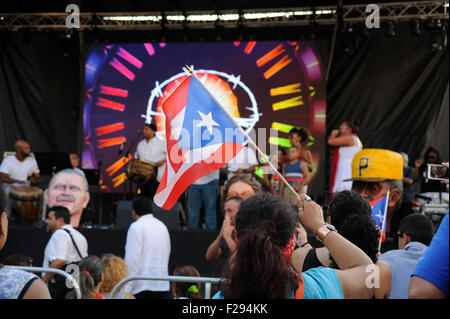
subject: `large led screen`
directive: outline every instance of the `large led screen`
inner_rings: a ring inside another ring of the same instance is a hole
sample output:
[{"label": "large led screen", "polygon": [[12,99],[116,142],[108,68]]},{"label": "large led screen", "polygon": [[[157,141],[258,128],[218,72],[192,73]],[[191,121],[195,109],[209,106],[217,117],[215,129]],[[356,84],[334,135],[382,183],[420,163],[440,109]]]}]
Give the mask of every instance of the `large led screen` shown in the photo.
[{"label": "large led screen", "polygon": [[[133,157],[137,144],[142,137],[139,133],[145,123],[154,123],[157,127],[157,137],[164,139],[164,115],[162,111],[162,103],[188,75],[186,65],[194,69],[208,89],[246,131],[254,128],[258,135],[262,129],[266,129],[265,150],[269,150],[270,145],[290,146],[288,131],[296,125],[309,129],[308,147],[312,154],[314,163],[313,181],[316,176],[320,159],[324,154],[324,142],[326,111],[325,85],[323,75],[323,66],[314,41],[289,42],[251,42],[198,43],[152,43],[95,45],[90,48],[85,65],[85,77],[82,167],[86,169],[100,169],[102,188],[110,192],[121,192],[125,190],[126,169]],[[278,136],[270,136],[269,128],[277,130]]]}]

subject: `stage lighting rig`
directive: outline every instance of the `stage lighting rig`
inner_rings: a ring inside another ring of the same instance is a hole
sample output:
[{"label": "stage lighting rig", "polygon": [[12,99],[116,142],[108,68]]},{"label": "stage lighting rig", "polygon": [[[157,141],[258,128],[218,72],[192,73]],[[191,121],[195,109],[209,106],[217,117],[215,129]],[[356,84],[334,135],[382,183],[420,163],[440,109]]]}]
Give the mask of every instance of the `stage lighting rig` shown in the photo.
[{"label": "stage lighting rig", "polygon": [[415,19],[413,22],[412,30],[412,34],[415,35],[420,35],[421,33],[420,21],[419,19]]},{"label": "stage lighting rig", "polygon": [[396,35],[396,31],[395,22],[392,20],[391,19],[388,23],[388,25],[386,31],[386,35],[390,37],[394,37]]}]

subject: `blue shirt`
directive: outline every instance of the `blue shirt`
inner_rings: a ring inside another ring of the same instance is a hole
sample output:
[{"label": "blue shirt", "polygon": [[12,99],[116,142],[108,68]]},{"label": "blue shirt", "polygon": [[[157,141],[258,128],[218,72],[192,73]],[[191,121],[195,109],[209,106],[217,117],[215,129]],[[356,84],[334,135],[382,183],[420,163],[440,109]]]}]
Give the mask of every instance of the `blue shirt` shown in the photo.
[{"label": "blue shirt", "polygon": [[[304,299],[342,299],[344,298],[341,286],[338,278],[335,271],[333,269],[324,267],[316,267],[308,270],[302,273],[304,281]],[[224,298],[220,291],[214,295],[212,299],[224,299]],[[291,299],[294,298],[292,294]]]},{"label": "blue shirt", "polygon": [[444,292],[446,296],[449,296],[449,215],[448,213],[442,221],[439,228],[432,241],[429,247],[420,259],[415,270],[413,271],[412,276],[418,276],[428,281]]},{"label": "blue shirt", "polygon": [[384,261],[389,265],[391,272],[391,289],[389,299],[408,299],[408,289],[410,281],[410,277],[416,267],[419,258],[423,255],[427,248],[427,246],[419,242],[410,242],[403,249],[391,250],[383,254],[378,259]]}]

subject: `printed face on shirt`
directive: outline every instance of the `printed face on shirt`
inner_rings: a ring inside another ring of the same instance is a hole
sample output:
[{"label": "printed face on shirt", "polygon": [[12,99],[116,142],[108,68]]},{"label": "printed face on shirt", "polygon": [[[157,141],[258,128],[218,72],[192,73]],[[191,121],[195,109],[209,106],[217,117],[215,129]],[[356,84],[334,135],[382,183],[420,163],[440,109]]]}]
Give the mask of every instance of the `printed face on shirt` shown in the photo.
[{"label": "printed face on shirt", "polygon": [[228,190],[227,199],[235,196],[240,197],[245,200],[246,199],[254,195],[255,195],[255,193],[252,187],[248,184],[241,181],[238,181],[230,186]]},{"label": "printed face on shirt", "polygon": [[61,173],[55,176],[52,183],[45,192],[47,197],[47,203],[49,207],[56,206],[64,206],[68,208],[71,215],[80,215],[89,202],[89,193],[84,190],[84,180],[80,175]]},{"label": "printed face on shirt", "polygon": [[237,212],[238,212],[240,205],[240,203],[235,200],[228,200],[224,205],[224,207],[225,215],[229,215],[231,220],[232,225],[234,225]]}]

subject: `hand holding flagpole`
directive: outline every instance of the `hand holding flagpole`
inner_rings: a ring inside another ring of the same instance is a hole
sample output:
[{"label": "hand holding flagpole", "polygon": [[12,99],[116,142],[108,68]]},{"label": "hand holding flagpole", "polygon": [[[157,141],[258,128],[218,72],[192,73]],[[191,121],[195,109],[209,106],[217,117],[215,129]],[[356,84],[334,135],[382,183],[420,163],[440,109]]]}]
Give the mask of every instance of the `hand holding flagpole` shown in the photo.
[{"label": "hand holding flagpole", "polygon": [[384,212],[385,212],[383,218],[382,226],[381,231],[381,235],[379,240],[378,251],[380,254],[382,240],[383,236],[383,235],[385,232],[386,223],[387,217],[387,210],[389,199],[389,193],[390,195],[389,189],[386,196],[387,197]]},{"label": "hand holding flagpole", "polygon": [[[199,78],[196,75],[194,71],[189,66],[185,65],[185,66],[190,73],[195,77],[205,90],[211,97],[217,103],[233,122],[238,128],[241,132],[241,133],[247,137],[250,144],[258,151],[261,156],[265,158],[266,156],[259,148],[250,137],[235,120],[229,113],[209,91]],[[276,174],[278,174],[283,183],[298,197],[300,196],[289,183],[288,183],[284,177],[271,162],[271,160],[267,161]]]}]

